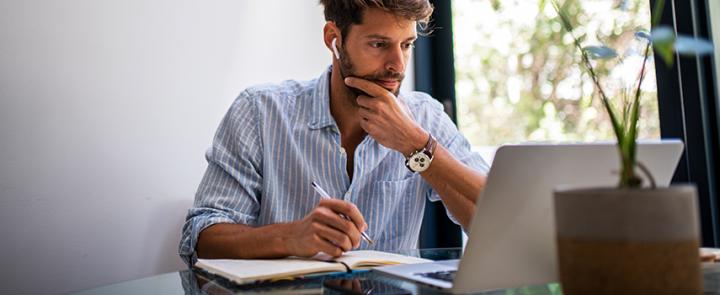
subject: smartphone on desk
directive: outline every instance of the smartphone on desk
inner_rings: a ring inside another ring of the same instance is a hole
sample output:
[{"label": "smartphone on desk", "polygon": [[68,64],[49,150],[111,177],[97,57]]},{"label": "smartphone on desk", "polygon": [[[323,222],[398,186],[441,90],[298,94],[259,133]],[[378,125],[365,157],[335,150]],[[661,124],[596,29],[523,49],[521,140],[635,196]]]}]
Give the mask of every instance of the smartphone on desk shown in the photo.
[{"label": "smartphone on desk", "polygon": [[354,279],[335,279],[325,280],[323,283],[324,290],[323,294],[345,294],[368,295],[372,294],[377,295],[381,294],[386,295],[410,295],[411,292],[403,288],[384,282],[367,278],[356,278]]}]

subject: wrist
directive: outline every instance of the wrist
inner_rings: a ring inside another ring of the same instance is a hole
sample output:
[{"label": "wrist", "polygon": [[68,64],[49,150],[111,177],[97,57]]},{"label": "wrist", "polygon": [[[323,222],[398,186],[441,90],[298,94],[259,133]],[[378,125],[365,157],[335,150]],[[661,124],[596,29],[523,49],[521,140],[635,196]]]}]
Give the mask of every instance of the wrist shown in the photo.
[{"label": "wrist", "polygon": [[272,239],[273,241],[269,244],[275,246],[274,252],[280,254],[281,257],[293,256],[296,252],[294,248],[294,242],[292,234],[296,231],[294,228],[297,222],[291,222],[289,223],[278,224],[281,228],[281,230],[276,232],[279,234]]},{"label": "wrist", "polygon": [[404,157],[408,157],[410,155],[414,152],[420,150],[424,148],[427,142],[430,135],[429,133],[421,128],[419,128],[413,134],[408,141],[407,139],[407,145],[403,149],[398,152],[402,153]]}]

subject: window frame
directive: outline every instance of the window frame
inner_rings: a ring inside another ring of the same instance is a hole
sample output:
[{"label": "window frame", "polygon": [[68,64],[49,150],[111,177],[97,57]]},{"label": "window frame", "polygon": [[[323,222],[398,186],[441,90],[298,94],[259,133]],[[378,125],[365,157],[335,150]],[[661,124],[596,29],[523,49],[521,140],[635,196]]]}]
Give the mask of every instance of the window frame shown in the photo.
[{"label": "window frame", "polygon": [[[658,89],[658,100],[661,138],[681,138],[685,144],[684,152],[672,181],[673,184],[692,183],[697,187],[703,247],[717,247],[720,234],[718,223],[717,185],[719,181],[718,160],[720,149],[718,127],[718,110],[717,89],[712,57],[681,57],[676,54],[674,63],[671,68],[656,58],[656,74]],[[665,4],[660,24],[672,27],[677,33],[710,39],[710,19],[707,2],[703,0],[668,0]],[[652,11],[657,0],[650,0]]]},{"label": "window frame", "polygon": [[[452,11],[451,0],[430,0],[431,4],[435,7],[432,17],[431,27],[436,28],[430,36],[422,36],[416,41],[414,55],[415,79],[415,87],[417,91],[421,91],[429,94],[444,105],[445,111],[457,126],[455,107],[455,75],[452,24]],[[461,228],[450,220],[444,207],[440,202],[431,202],[426,199],[426,204],[423,221],[421,228],[419,244],[420,248],[437,248],[462,247],[462,239]]]}]

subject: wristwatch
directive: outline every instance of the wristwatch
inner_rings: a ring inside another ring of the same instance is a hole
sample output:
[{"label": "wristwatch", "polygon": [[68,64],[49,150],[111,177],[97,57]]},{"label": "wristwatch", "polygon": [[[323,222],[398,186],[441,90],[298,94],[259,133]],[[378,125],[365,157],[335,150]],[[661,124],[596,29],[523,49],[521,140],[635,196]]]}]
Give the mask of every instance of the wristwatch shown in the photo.
[{"label": "wristwatch", "polygon": [[407,168],[411,171],[415,173],[419,173],[424,171],[428,169],[433,159],[436,146],[436,141],[434,137],[430,134],[428,140],[426,144],[423,148],[412,153],[406,158],[405,164]]}]

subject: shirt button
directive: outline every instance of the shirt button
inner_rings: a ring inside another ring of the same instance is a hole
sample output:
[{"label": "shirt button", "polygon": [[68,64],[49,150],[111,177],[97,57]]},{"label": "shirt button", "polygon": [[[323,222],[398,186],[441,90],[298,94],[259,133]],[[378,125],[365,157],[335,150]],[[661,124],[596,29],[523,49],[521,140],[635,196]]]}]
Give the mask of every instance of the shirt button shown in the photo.
[{"label": "shirt button", "polygon": [[345,153],[346,155],[346,150],[343,148],[341,148],[340,151],[340,153],[344,155]]},{"label": "shirt button", "polygon": [[344,199],[346,199],[346,200],[350,198],[350,192],[347,192],[346,194],[345,192]]}]

